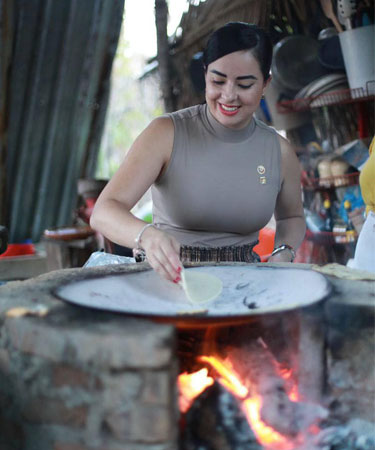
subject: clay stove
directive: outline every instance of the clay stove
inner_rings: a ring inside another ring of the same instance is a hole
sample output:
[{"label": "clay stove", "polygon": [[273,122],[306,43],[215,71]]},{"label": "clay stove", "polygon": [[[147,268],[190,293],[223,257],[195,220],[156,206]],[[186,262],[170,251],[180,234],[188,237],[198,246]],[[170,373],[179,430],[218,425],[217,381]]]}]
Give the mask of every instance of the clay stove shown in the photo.
[{"label": "clay stove", "polygon": [[[158,320],[89,309],[71,305],[58,299],[54,293],[59,286],[75,281],[95,277],[120,276],[146,269],[140,265],[57,271],[30,281],[8,284],[0,289],[0,312],[2,320],[0,342],[0,448],[49,450],[118,449],[134,450],[207,449],[302,449],[371,449],[370,429],[374,428],[374,360],[373,355],[374,307],[373,282],[369,280],[351,281],[328,276],[332,289],[328,298],[315,304],[286,311],[255,315],[227,324],[205,319],[191,320],[185,316],[182,321]],[[198,380],[196,390],[191,390],[192,378]],[[306,270],[310,266],[298,265]]]}]

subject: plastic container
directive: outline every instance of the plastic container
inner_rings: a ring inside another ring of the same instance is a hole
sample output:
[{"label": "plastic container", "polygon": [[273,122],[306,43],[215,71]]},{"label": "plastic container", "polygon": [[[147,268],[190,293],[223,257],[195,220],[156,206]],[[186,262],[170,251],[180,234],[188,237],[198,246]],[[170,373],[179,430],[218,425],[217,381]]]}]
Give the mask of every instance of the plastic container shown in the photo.
[{"label": "plastic container", "polygon": [[5,252],[0,255],[0,258],[14,257],[18,256],[33,255],[35,254],[35,247],[33,243],[11,243],[13,244],[8,244],[7,249]]},{"label": "plastic container", "polygon": [[271,255],[274,248],[275,230],[269,227],[265,227],[259,231],[259,243],[254,247],[254,251],[261,257],[261,262],[266,262]]},{"label": "plastic container", "polygon": [[339,33],[339,37],[349,84],[351,89],[362,88],[366,94],[375,94],[375,66],[374,62],[375,54],[374,43],[375,29],[375,25],[370,25],[349,30]]}]

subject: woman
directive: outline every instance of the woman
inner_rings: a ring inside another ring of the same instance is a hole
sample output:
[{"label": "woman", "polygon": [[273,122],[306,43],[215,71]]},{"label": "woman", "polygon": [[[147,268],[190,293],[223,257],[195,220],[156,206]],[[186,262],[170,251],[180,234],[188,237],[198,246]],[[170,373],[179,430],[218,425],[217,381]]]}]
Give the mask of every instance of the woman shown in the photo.
[{"label": "woman", "polygon": [[[216,31],[210,37],[203,55],[206,86],[206,104],[190,107],[155,119],[137,138],[119,169],[98,198],[91,219],[91,226],[112,241],[131,248],[135,246],[145,252],[148,262],[162,276],[176,283],[180,281],[180,272],[183,261],[241,261],[255,262],[260,259],[253,251],[259,232],[269,221],[274,213],[276,221],[275,249],[269,261],[276,262],[290,262],[305,233],[305,224],[301,199],[299,162],[291,146],[271,128],[253,117],[270,79],[269,73],[272,55],[272,45],[264,30],[254,25],[240,22],[231,22]],[[133,216],[130,211],[151,185],[154,225],[148,225]]]},{"label": "woman", "polygon": [[364,270],[375,273],[375,136],[373,138],[369,148],[369,157],[362,169],[359,180],[362,196],[366,206],[366,218],[359,235],[355,251],[354,260],[350,260],[348,265],[353,268]]}]

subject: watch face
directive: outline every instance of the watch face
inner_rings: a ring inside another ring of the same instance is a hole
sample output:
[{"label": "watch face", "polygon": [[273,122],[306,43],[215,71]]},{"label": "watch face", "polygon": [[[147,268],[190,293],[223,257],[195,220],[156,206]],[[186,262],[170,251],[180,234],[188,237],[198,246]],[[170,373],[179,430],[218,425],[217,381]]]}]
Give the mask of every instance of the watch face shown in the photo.
[{"label": "watch face", "polygon": [[139,248],[135,248],[134,250],[133,248],[133,256],[136,262],[141,262],[145,261],[146,257],[145,251],[144,250]]}]

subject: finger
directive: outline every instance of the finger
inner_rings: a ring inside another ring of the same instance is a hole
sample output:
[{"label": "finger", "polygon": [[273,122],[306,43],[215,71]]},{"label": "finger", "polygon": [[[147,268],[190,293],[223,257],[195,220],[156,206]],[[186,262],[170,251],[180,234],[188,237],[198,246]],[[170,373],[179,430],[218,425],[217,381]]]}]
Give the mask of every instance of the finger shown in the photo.
[{"label": "finger", "polygon": [[165,256],[161,251],[157,253],[153,253],[151,257],[148,257],[149,263],[158,274],[164,278],[170,281],[174,281],[176,283],[180,281],[178,272],[174,269]]},{"label": "finger", "polygon": [[169,275],[173,281],[180,281],[181,264],[180,264],[178,256],[172,247],[168,249],[162,249],[162,254],[159,258],[160,262],[163,264],[164,268],[169,274]]},{"label": "finger", "polygon": [[172,268],[175,273],[180,274],[183,267],[180,258],[180,245],[176,240],[172,239],[167,242],[165,246],[162,247],[162,250],[166,259],[168,260],[169,264]]},{"label": "finger", "polygon": [[171,259],[172,264],[175,265],[176,268],[179,273],[180,273],[183,267],[180,257],[180,250],[181,246],[179,242],[177,240],[173,239],[172,241],[172,245],[174,252],[173,259]]},{"label": "finger", "polygon": [[169,273],[165,269],[163,265],[157,258],[153,256],[154,257],[147,257],[147,259],[151,266],[159,276],[168,280],[169,281],[173,281],[173,280]]}]

